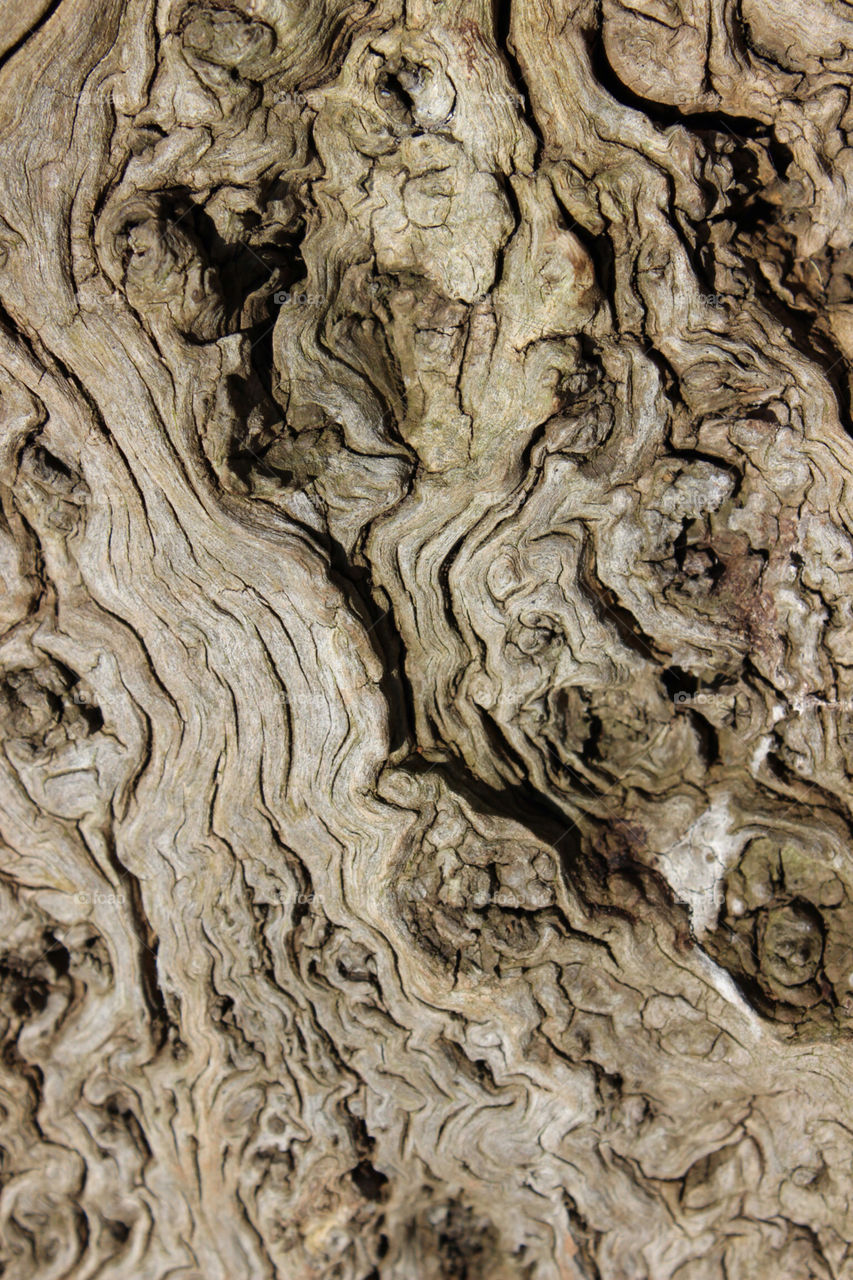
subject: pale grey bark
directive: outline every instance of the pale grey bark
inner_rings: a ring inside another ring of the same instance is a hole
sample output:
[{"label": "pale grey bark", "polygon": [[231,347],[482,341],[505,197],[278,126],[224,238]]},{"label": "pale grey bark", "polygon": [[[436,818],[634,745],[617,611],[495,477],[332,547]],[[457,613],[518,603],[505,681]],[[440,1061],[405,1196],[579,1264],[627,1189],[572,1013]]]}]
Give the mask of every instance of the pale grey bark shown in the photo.
[{"label": "pale grey bark", "polygon": [[747,1280],[852,1280],[853,576],[849,359],[853,357],[853,253],[851,239],[853,9],[832,0],[645,0],[393,3],[263,0],[38,0],[11,9],[0,76],[0,626],[0,1119],[0,1262],[8,1280]]}]

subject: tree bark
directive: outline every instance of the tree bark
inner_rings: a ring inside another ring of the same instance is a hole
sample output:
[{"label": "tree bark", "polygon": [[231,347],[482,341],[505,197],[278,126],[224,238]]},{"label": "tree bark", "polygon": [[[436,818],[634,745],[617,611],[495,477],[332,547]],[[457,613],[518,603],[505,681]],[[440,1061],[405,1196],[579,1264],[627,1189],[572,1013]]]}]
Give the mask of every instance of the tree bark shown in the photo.
[{"label": "tree bark", "polygon": [[5,1280],[852,1280],[853,845],[853,471],[849,375],[853,358],[853,9],[834,0],[410,0],[31,0],[13,7],[0,47],[0,615],[0,1033],[0,1268]]}]

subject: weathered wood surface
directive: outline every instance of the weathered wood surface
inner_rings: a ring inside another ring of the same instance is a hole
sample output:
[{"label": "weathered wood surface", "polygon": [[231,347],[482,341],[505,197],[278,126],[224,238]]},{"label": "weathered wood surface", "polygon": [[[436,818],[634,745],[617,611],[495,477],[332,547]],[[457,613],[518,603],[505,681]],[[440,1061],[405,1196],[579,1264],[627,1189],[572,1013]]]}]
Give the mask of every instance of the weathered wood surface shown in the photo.
[{"label": "weathered wood surface", "polygon": [[8,0],[0,72],[0,622],[0,1010],[1,1224],[3,1280],[849,1280],[853,1275],[853,814],[853,460],[848,373],[853,352],[853,7],[838,0],[518,0],[495,9],[473,0],[186,3],[182,0]]}]

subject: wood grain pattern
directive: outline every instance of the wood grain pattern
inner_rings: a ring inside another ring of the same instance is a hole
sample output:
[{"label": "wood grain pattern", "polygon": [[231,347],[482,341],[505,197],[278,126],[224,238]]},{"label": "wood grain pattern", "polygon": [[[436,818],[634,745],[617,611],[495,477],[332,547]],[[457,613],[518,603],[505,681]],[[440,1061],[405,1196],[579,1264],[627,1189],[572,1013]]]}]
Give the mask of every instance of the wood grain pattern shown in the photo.
[{"label": "wood grain pattern", "polygon": [[853,844],[853,454],[850,403],[853,350],[853,8],[836,0],[523,0],[493,6],[477,0],[63,0],[17,8],[0,77],[0,1272],[16,1280],[853,1280]]}]

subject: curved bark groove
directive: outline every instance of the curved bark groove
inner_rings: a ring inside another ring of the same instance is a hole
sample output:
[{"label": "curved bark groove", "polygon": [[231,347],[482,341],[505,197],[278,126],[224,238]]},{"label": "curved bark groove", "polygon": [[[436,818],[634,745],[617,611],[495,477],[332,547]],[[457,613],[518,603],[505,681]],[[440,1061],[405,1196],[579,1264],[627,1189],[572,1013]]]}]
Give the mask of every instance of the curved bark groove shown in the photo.
[{"label": "curved bark groove", "polygon": [[0,1253],[4,1277],[250,1280],[722,1280],[736,1276],[852,1278],[850,1033],[853,1014],[853,565],[849,372],[853,349],[849,190],[853,19],[832,0],[486,3],[245,0],[66,0],[29,6],[0,72],[0,443],[2,876]]}]

